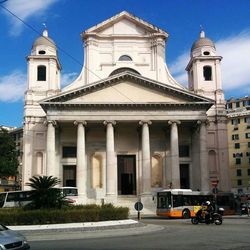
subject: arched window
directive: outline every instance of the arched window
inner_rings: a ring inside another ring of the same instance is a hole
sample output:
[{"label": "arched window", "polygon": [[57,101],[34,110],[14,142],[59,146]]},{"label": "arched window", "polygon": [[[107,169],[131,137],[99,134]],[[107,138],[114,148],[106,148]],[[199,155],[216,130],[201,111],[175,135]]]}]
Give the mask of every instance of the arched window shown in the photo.
[{"label": "arched window", "polygon": [[111,76],[121,73],[125,71],[128,71],[139,75],[141,74],[137,71],[131,68],[125,67],[121,67],[123,68],[119,68],[115,70],[112,72],[111,73],[109,76]]},{"label": "arched window", "polygon": [[210,66],[204,66],[203,69],[203,76],[205,81],[211,81],[212,79],[212,67]]},{"label": "arched window", "polygon": [[46,66],[42,65],[41,65],[37,67],[37,81],[46,81]]},{"label": "arched window", "polygon": [[121,57],[120,55],[119,61],[132,61],[132,58],[130,56],[126,55],[122,55]]}]

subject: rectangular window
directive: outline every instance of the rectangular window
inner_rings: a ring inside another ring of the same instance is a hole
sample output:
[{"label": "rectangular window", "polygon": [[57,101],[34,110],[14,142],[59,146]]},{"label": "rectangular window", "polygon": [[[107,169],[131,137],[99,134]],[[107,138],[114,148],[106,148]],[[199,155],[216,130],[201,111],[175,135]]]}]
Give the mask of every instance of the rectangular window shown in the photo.
[{"label": "rectangular window", "polygon": [[46,81],[46,66],[42,65],[41,65],[37,67],[37,81]]},{"label": "rectangular window", "polygon": [[63,158],[76,158],[76,156],[77,150],[75,146],[64,146],[63,149]]},{"label": "rectangular window", "polygon": [[232,125],[236,125],[240,124],[240,119],[239,118],[237,119],[232,119],[231,122]]},{"label": "rectangular window", "polygon": [[76,187],[76,166],[74,165],[64,165],[63,168],[63,186],[72,187]]},{"label": "rectangular window", "polygon": [[237,185],[240,186],[242,185],[242,180],[237,180]]},{"label": "rectangular window", "polygon": [[250,100],[247,100],[243,101],[243,106],[249,106],[250,104]]},{"label": "rectangular window", "polygon": [[244,120],[244,122],[250,125],[250,117],[245,117]]},{"label": "rectangular window", "polygon": [[246,138],[250,138],[250,133],[246,133],[245,136]]},{"label": "rectangular window", "polygon": [[250,142],[248,142],[248,148],[250,148]]},{"label": "rectangular window", "polygon": [[237,169],[236,172],[237,170],[237,176],[241,176],[242,174],[242,173],[241,169]]},{"label": "rectangular window", "polygon": [[247,170],[248,176],[250,176],[250,169]]},{"label": "rectangular window", "polygon": [[236,163],[237,165],[241,164],[241,158],[236,158]]},{"label": "rectangular window", "polygon": [[239,135],[237,134],[233,135],[232,136],[232,140],[239,140]]},{"label": "rectangular window", "polygon": [[179,157],[189,157],[189,146],[187,145],[179,145]]},{"label": "rectangular window", "polygon": [[232,109],[232,103],[227,103],[227,109]]},{"label": "rectangular window", "polygon": [[240,143],[235,143],[234,147],[235,145],[235,149],[239,149],[240,147]]},{"label": "rectangular window", "polygon": [[235,102],[236,109],[237,108],[241,107],[240,106],[240,102]]}]

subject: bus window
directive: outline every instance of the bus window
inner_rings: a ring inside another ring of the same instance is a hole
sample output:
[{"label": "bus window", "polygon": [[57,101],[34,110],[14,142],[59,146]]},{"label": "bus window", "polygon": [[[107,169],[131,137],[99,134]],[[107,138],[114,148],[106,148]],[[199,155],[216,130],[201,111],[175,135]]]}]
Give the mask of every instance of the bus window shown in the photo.
[{"label": "bus window", "polygon": [[171,193],[169,192],[165,192],[167,193],[158,193],[157,198],[157,207],[160,208],[167,208],[171,207]]},{"label": "bus window", "polygon": [[19,196],[20,196],[19,192],[8,192],[8,193],[7,197],[6,202],[14,202],[19,201]]},{"label": "bus window", "polygon": [[6,196],[7,193],[0,193],[0,208],[3,207],[5,202]]},{"label": "bus window", "polygon": [[76,188],[65,188],[61,189],[63,190],[63,195],[66,196],[77,196],[78,194],[78,192]]},{"label": "bus window", "polygon": [[173,195],[173,207],[176,207],[183,206],[183,202],[182,195]]}]

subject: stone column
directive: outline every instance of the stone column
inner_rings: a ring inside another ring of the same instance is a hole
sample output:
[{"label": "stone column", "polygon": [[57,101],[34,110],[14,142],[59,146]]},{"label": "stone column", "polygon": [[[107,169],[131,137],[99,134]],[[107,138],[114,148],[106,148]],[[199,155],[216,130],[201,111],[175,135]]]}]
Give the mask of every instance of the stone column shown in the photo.
[{"label": "stone column", "polygon": [[109,196],[116,196],[117,194],[117,170],[114,146],[114,128],[113,126],[117,123],[114,121],[104,121],[104,125],[106,125],[106,195]]},{"label": "stone column", "polygon": [[74,124],[75,125],[77,126],[77,153],[76,179],[77,182],[76,185],[78,189],[78,192],[80,196],[86,196],[87,186],[87,172],[86,159],[85,140],[85,127],[87,124],[87,122],[85,121],[75,121]]},{"label": "stone column", "polygon": [[46,122],[47,128],[47,137],[46,156],[46,175],[48,176],[59,177],[54,174],[59,171],[55,171],[55,149],[55,131],[56,121],[48,121]]},{"label": "stone column", "polygon": [[142,127],[142,194],[149,194],[151,191],[151,165],[150,146],[149,127],[152,123],[151,121],[140,121],[139,123]]},{"label": "stone column", "polygon": [[206,121],[199,121],[197,122],[200,126],[200,131],[199,135],[200,143],[200,162],[201,180],[201,190],[204,191],[209,191],[209,180],[208,161],[207,142],[207,136]]},{"label": "stone column", "polygon": [[178,133],[178,129],[177,124],[181,124],[180,123],[179,121],[171,121],[167,122],[171,125],[170,138],[170,151],[171,165],[172,179],[171,188],[179,189],[180,187],[180,175],[179,156],[179,152]]}]

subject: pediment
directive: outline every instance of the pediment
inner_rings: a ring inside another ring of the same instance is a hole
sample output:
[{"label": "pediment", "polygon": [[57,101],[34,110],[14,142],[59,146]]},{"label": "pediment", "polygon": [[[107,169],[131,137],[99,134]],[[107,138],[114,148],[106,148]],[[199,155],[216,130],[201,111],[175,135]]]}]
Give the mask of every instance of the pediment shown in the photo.
[{"label": "pediment", "polygon": [[157,103],[155,102],[162,103],[173,103],[184,102],[181,98],[176,96],[172,96],[168,93],[161,92],[159,89],[150,88],[147,86],[139,85],[134,82],[129,81],[129,79],[125,79],[125,80],[118,83],[116,85],[108,86],[99,90],[70,100],[64,103],[94,103],[92,104],[99,103]]},{"label": "pediment", "polygon": [[62,93],[58,95],[45,99],[40,102],[41,106],[45,109],[49,106],[53,106],[62,105],[66,106],[71,105],[104,105],[102,106],[111,105],[131,105],[129,106],[138,105],[204,105],[210,108],[213,103],[213,101],[207,98],[194,94],[187,90],[181,89],[146,78],[131,72],[122,72],[122,73],[115,75],[94,83],[86,85],[82,87]]},{"label": "pediment", "polygon": [[82,33],[85,34],[83,35],[97,33],[101,35],[135,35],[148,35],[154,33],[156,33],[161,34],[166,37],[168,36],[167,32],[166,32],[147,22],[125,11],[122,12],[110,18],[103,22],[98,24]]}]

